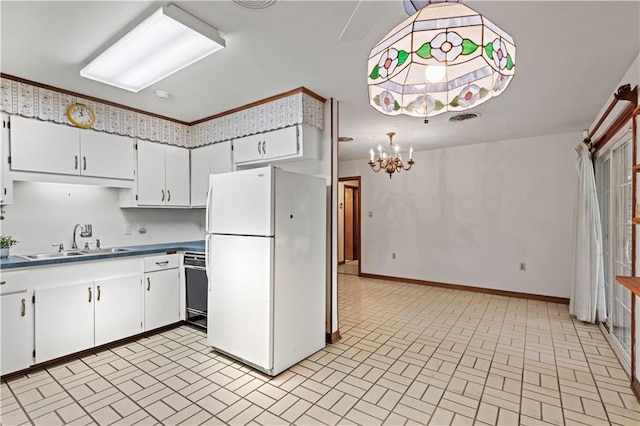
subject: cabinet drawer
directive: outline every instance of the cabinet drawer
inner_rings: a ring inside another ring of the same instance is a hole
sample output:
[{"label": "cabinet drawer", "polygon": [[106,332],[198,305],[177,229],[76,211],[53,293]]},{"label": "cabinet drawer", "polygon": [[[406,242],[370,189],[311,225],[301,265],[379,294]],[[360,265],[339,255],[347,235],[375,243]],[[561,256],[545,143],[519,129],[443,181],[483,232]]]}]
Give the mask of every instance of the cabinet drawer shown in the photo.
[{"label": "cabinet drawer", "polygon": [[14,271],[12,272],[0,272],[0,294],[8,294],[27,291],[28,281],[27,271]]},{"label": "cabinet drawer", "polygon": [[159,270],[163,270],[167,269],[176,268],[179,266],[179,258],[178,254],[164,254],[162,255],[146,257],[144,259],[144,272],[151,272]]}]

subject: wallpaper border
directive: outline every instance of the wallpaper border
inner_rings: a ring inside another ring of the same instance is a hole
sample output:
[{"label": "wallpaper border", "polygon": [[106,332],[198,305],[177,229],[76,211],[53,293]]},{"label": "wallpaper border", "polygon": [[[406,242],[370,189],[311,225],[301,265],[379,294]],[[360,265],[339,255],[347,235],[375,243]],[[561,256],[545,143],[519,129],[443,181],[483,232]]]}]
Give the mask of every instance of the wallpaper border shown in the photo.
[{"label": "wallpaper border", "polygon": [[93,108],[96,114],[96,120],[93,130],[189,148],[197,147],[304,123],[322,130],[324,126],[324,103],[321,98],[304,88],[294,90],[292,95],[277,95],[264,102],[259,101],[246,108],[220,114],[206,121],[198,121],[187,123],[160,116],[57,88],[2,74],[0,78],[0,111],[13,115],[18,115],[71,126],[66,114],[67,107],[76,102],[85,104]]}]

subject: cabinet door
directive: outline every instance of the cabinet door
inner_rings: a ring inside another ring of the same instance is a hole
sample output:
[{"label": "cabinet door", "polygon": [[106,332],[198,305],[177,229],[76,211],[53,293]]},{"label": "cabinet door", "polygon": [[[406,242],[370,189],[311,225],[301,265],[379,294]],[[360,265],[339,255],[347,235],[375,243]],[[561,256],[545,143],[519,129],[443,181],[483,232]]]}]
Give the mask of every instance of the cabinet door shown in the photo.
[{"label": "cabinet door", "polygon": [[33,345],[32,336],[33,320],[31,294],[33,293],[21,292],[18,293],[0,296],[1,330],[1,361],[0,366],[2,375],[24,369],[28,367],[32,364],[32,355]]},{"label": "cabinet door", "polygon": [[299,150],[298,137],[298,126],[293,126],[266,133],[263,136],[265,141],[264,146],[264,160],[296,156]]},{"label": "cabinet door", "polygon": [[264,140],[263,134],[254,135],[248,136],[234,140],[233,147],[233,156],[235,164],[258,161],[262,160],[263,156],[262,151],[262,143]]},{"label": "cabinet door", "polygon": [[1,160],[0,169],[0,204],[5,205],[13,203],[13,183],[10,178],[8,173],[9,171],[9,141],[8,116],[4,114],[2,116],[2,129],[0,129],[0,162]]},{"label": "cabinet door", "polygon": [[214,174],[232,172],[231,141],[226,141],[191,150],[191,206],[205,206],[209,183],[209,174]]},{"label": "cabinet door", "polygon": [[158,143],[154,143],[145,141],[138,141],[137,160],[138,184],[138,204],[143,205],[164,205],[167,198],[165,187],[165,146]]},{"label": "cabinet door", "polygon": [[44,289],[35,291],[35,347],[36,353],[35,362],[39,363],[90,348],[94,346],[94,301],[95,295],[93,283],[89,283]]},{"label": "cabinet door", "polygon": [[141,274],[135,274],[126,276],[100,280],[95,282],[95,344],[97,346],[137,334],[142,333],[142,305]]},{"label": "cabinet door", "polygon": [[190,206],[189,169],[189,149],[167,145],[165,148],[165,186],[167,195],[166,200],[166,205],[171,206]]},{"label": "cabinet door", "polygon": [[79,142],[80,129],[60,124],[56,124],[12,115],[11,120],[10,136],[12,159],[11,169],[14,170],[76,175],[80,173]]},{"label": "cabinet door", "polygon": [[179,313],[179,277],[178,268],[165,270],[147,273],[146,272],[143,284],[144,288],[144,330],[146,331],[178,322],[180,320]]},{"label": "cabinet door", "polygon": [[87,176],[133,180],[134,178],[134,139],[128,137],[89,130],[81,130],[80,134],[81,174]]}]

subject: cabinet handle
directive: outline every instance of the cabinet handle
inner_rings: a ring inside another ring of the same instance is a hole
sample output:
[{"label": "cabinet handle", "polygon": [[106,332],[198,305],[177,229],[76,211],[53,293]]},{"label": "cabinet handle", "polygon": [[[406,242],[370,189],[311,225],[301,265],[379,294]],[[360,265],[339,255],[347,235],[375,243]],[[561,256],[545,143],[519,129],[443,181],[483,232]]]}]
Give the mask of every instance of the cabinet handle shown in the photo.
[{"label": "cabinet handle", "polygon": [[167,197],[167,202],[170,202],[171,198],[170,190],[167,190],[168,198]]},{"label": "cabinet handle", "polygon": [[97,287],[97,301],[100,301],[101,294],[101,290],[99,284]]},{"label": "cabinet handle", "polygon": [[86,156],[83,156],[83,170],[87,171],[86,170],[86,167],[87,163]]},{"label": "cabinet handle", "polygon": [[22,299],[21,302],[21,315],[23,318],[26,314],[26,310],[25,299]]},{"label": "cabinet handle", "polygon": [[155,261],[156,265],[161,266],[165,266],[170,262],[166,261],[159,261],[161,262],[156,262]]},{"label": "cabinet handle", "polygon": [[150,279],[148,276],[147,279],[148,286],[147,287],[147,291],[150,291]]},{"label": "cabinet handle", "polygon": [[91,302],[92,300],[92,291],[90,286],[88,289],[88,302]]},{"label": "cabinet handle", "polygon": [[266,154],[266,141],[262,141],[262,148],[263,154],[267,155]]},{"label": "cabinet handle", "polygon": [[77,170],[78,168],[78,157],[76,154],[74,157],[75,164],[74,169]]},{"label": "cabinet handle", "polygon": [[0,280],[0,285],[2,285],[6,284],[6,281],[2,280],[1,282]]},{"label": "cabinet handle", "polygon": [[164,190],[161,190],[162,194],[161,202],[162,201],[166,200],[165,199],[165,194]]},{"label": "cabinet handle", "polygon": [[261,154],[261,141],[258,141],[257,148],[259,154]]}]

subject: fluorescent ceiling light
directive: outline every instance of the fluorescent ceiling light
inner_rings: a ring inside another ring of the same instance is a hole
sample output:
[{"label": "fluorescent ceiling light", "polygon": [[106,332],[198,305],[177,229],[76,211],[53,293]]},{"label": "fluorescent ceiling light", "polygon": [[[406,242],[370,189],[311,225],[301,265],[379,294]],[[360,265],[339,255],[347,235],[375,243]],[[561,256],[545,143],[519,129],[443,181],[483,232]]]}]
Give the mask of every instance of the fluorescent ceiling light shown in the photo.
[{"label": "fluorescent ceiling light", "polygon": [[137,92],[225,47],[225,41],[220,36],[217,30],[175,6],[171,4],[159,9],[132,30],[101,53],[80,71],[81,76],[130,91]]}]

